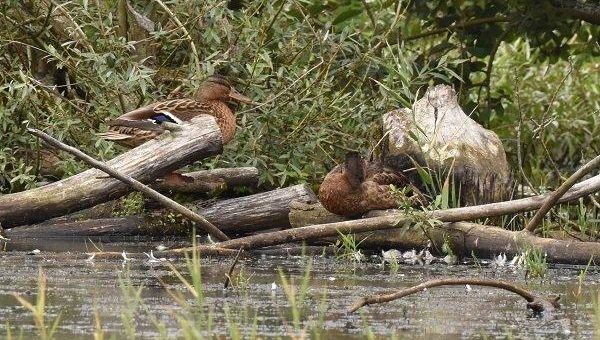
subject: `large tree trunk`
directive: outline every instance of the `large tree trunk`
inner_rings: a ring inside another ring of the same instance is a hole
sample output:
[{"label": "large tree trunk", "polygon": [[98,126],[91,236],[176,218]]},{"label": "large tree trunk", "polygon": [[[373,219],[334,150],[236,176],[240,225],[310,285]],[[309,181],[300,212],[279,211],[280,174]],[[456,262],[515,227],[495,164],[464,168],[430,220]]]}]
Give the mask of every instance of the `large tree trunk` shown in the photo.
[{"label": "large tree trunk", "polygon": [[[34,223],[82,209],[120,197],[131,190],[129,186],[117,179],[108,177],[104,172],[96,169],[90,169],[72,177],[35,189],[0,197],[0,222],[5,229],[21,225]],[[220,153],[222,149],[222,139],[219,127],[212,116],[200,116],[192,120],[192,124],[181,125],[181,130],[164,134],[107,162],[107,166],[131,176],[139,181],[147,183],[195,161]]]}]

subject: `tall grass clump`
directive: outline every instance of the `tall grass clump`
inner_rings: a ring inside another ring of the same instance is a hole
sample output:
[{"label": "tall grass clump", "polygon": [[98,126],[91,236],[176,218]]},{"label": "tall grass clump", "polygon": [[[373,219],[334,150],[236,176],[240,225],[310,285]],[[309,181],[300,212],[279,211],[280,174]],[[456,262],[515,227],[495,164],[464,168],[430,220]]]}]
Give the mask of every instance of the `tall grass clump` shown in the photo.
[{"label": "tall grass clump", "polygon": [[[52,321],[47,319],[46,308],[47,280],[40,267],[38,279],[38,289],[35,304],[32,303],[23,297],[15,293],[13,295],[21,305],[32,313],[33,319],[37,332],[37,336],[43,340],[49,340],[54,338],[54,335],[60,323],[60,314]],[[11,336],[9,331],[7,337]],[[7,330],[11,329],[7,325]]]}]

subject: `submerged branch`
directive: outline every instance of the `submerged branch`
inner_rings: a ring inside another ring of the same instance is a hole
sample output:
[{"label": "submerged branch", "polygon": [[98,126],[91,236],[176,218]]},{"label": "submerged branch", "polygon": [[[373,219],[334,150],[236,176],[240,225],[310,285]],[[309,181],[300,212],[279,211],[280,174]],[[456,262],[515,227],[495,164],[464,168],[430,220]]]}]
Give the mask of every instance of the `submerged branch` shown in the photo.
[{"label": "submerged branch", "polygon": [[226,273],[226,278],[224,284],[224,289],[227,289],[231,281],[231,277],[233,273],[235,267],[238,262],[240,256],[243,250],[244,249],[240,248],[237,253],[229,269],[227,275]]},{"label": "submerged branch", "polygon": [[535,295],[524,289],[510,283],[503,281],[489,279],[469,278],[451,278],[447,279],[440,279],[430,280],[415,286],[400,290],[394,293],[368,296],[362,298],[355,303],[347,312],[354,312],[364,306],[372,304],[389,302],[403,297],[417,293],[429,288],[448,285],[475,285],[492,287],[506,290],[514,293],[526,299],[528,308],[532,309],[535,313],[540,313],[546,310],[553,310],[559,307],[558,298],[551,300]]}]

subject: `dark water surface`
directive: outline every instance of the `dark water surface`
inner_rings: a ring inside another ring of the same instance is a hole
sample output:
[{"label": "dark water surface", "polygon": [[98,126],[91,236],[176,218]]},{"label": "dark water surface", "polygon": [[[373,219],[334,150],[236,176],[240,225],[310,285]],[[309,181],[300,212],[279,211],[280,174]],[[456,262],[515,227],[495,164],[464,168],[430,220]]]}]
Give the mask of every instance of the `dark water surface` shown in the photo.
[{"label": "dark water surface", "polygon": [[[232,327],[227,320],[237,320],[244,334],[248,335],[255,319],[259,337],[287,336],[294,334],[288,302],[278,274],[279,267],[299,285],[306,261],[312,259],[311,279],[305,305],[304,320],[317,320],[320,309],[325,309],[322,338],[363,338],[367,328],[379,337],[456,339],[461,338],[593,338],[595,328],[593,300],[599,289],[600,276],[598,268],[591,266],[583,284],[583,294],[578,304],[574,294],[579,287],[578,274],[583,267],[554,266],[544,280],[525,280],[523,271],[506,268],[496,269],[489,266],[431,264],[427,265],[400,264],[397,274],[381,268],[380,258],[369,258],[366,263],[357,264],[331,256],[259,256],[241,259],[236,268],[236,273],[242,270],[245,284],[236,289],[223,290],[223,281],[233,259],[222,257],[202,257],[202,271],[207,301],[213,320],[211,335],[228,337]],[[37,335],[31,313],[21,306],[11,294],[16,292],[34,303],[36,297],[39,268],[43,270],[48,282],[46,317],[52,319],[60,314],[60,322],[57,339],[93,338],[95,313],[99,314],[106,337],[122,338],[124,334],[121,316],[125,306],[118,279],[127,272],[134,286],[143,286],[142,298],[150,313],[165,323],[170,338],[181,336],[180,326],[173,315],[181,308],[163,287],[164,282],[174,290],[185,293],[185,288],[164,263],[151,264],[139,258],[124,266],[120,259],[96,259],[91,263],[86,262],[83,252],[95,249],[88,240],[52,240],[27,240],[11,241],[0,254],[0,338],[5,337],[7,321],[14,335],[23,334],[26,339]],[[535,318],[525,307],[525,301],[514,294],[492,288],[474,287],[470,290],[463,286],[436,288],[386,304],[364,307],[360,312],[349,314],[343,312],[362,295],[387,292],[420,283],[426,279],[467,276],[501,279],[521,284],[536,292],[562,295],[562,308],[555,313]],[[185,245],[186,241],[153,242],[152,241],[97,243],[105,251],[147,252],[160,243],[170,246]],[[146,313],[139,313],[135,329],[139,337],[155,337],[159,333]],[[172,258],[176,267],[185,271],[185,260]],[[36,248],[42,251],[37,255],[27,255],[26,252]]]}]

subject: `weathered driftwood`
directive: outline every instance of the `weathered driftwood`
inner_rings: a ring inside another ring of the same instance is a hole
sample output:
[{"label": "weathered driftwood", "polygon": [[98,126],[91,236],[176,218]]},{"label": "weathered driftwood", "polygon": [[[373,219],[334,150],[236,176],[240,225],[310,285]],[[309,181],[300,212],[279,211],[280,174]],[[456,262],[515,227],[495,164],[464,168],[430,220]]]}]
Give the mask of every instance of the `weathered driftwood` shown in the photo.
[{"label": "weathered driftwood", "polygon": [[[464,206],[499,201],[507,198],[510,188],[509,181],[510,177],[509,168],[501,141],[495,133],[484,128],[464,113],[458,103],[455,91],[450,86],[438,85],[427,90],[423,97],[416,102],[412,109],[402,109],[390,112],[383,116],[383,132],[386,137],[382,146],[382,160],[384,164],[398,170],[413,169],[416,162],[433,174],[441,175],[440,181],[444,181],[445,176],[451,169],[456,188],[460,185],[461,200]],[[414,181],[419,179],[415,172],[412,172]]]},{"label": "weathered driftwood", "polygon": [[[105,173],[97,169],[91,169],[71,177],[39,188],[18,193],[0,196],[0,222],[6,228],[43,221],[53,217],[59,216],[117,198],[125,194],[131,190],[128,185],[115,178],[108,178]],[[203,116],[194,119],[192,124],[181,125],[181,130],[171,133],[166,133],[157,138],[114,158],[106,163],[109,167],[126,174],[142,182],[146,183],[200,159],[220,153],[222,149],[221,133],[213,117]]]},{"label": "weathered driftwood", "polygon": [[219,192],[238,187],[256,188],[258,184],[258,169],[254,167],[241,167],[239,168],[222,168],[183,173],[184,176],[191,178],[194,182],[186,183],[175,183],[165,182],[159,179],[151,186],[155,189],[162,192],[183,193],[206,193]]},{"label": "weathered driftwood", "polygon": [[145,195],[157,202],[163,206],[178,213],[197,224],[200,229],[221,241],[228,240],[227,236],[202,216],[173,200],[163,195],[129,176],[106,165],[106,164],[95,159],[75,148],[59,141],[39,130],[35,129],[28,129],[28,132],[40,138],[50,145],[54,146],[75,156],[89,165],[104,172],[113,177],[127,184],[134,189],[141,192]]},{"label": "weathered driftwood", "polygon": [[553,311],[560,306],[558,302],[560,296],[553,299],[549,299],[532,293],[520,287],[508,282],[490,279],[472,278],[450,278],[446,279],[436,279],[427,281],[415,286],[403,289],[393,293],[387,294],[381,294],[363,297],[356,302],[348,311],[353,312],[366,305],[380,303],[388,302],[410,295],[435,287],[450,285],[475,285],[492,287],[506,290],[514,293],[524,298],[527,302],[527,308],[531,309],[536,313],[541,313],[545,311]]}]

